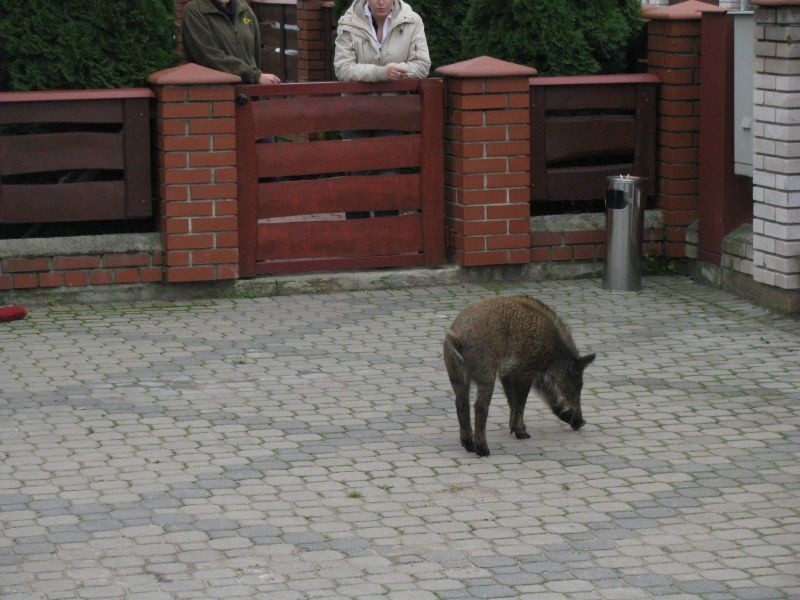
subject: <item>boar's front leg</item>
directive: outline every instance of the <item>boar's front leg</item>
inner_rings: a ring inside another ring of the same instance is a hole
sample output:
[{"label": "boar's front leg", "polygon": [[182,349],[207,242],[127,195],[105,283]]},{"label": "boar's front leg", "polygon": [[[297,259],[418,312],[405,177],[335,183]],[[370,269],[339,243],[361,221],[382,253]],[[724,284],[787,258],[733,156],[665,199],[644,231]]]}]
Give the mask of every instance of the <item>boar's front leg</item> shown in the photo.
[{"label": "boar's front leg", "polygon": [[510,418],[509,423],[510,433],[512,433],[519,439],[526,439],[530,438],[530,434],[528,434],[524,422],[524,412],[527,400],[532,384],[532,378],[525,377],[512,373],[500,377],[510,408]]},{"label": "boar's front leg", "polygon": [[478,456],[488,456],[490,453],[486,440],[486,427],[489,407],[492,397],[494,385],[494,380],[489,383],[478,383],[475,405],[475,428],[474,432],[475,450]]}]

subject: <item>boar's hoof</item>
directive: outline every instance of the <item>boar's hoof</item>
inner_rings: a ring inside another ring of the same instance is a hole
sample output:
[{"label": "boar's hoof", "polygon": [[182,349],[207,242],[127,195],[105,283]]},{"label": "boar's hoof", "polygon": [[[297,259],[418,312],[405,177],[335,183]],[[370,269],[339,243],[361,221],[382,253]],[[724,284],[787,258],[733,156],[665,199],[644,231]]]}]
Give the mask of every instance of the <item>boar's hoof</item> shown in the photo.
[{"label": "boar's hoof", "polygon": [[466,440],[462,439],[461,441],[461,445],[469,452],[475,452],[475,448],[474,444],[472,440]]},{"label": "boar's hoof", "polygon": [[514,429],[510,432],[515,435],[517,439],[528,439],[531,437],[529,433],[523,428],[517,428],[519,429]]},{"label": "boar's hoof", "polygon": [[490,451],[488,447],[489,446],[477,446],[475,450],[476,454],[480,457],[490,456]]},{"label": "boar's hoof", "polygon": [[573,430],[579,430],[587,423],[581,418],[571,422],[570,425],[571,426]]}]

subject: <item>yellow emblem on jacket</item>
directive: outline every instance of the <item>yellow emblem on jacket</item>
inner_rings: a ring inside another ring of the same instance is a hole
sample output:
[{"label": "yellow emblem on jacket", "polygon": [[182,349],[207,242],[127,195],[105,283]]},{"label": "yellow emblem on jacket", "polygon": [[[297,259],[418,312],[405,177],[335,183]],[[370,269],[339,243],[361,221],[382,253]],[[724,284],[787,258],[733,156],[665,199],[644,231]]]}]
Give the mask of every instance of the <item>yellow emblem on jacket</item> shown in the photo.
[{"label": "yellow emblem on jacket", "polygon": [[243,19],[243,23],[246,25],[250,25],[253,21],[250,17],[246,16],[244,16]]}]

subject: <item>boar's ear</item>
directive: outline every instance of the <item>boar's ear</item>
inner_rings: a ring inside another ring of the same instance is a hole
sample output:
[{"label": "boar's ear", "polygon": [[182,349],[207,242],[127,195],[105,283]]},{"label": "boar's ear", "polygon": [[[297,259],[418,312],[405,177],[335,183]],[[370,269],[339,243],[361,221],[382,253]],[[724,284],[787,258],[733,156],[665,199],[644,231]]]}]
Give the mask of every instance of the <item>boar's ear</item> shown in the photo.
[{"label": "boar's ear", "polygon": [[579,358],[579,364],[582,370],[584,369],[595,360],[597,354],[593,353]]}]

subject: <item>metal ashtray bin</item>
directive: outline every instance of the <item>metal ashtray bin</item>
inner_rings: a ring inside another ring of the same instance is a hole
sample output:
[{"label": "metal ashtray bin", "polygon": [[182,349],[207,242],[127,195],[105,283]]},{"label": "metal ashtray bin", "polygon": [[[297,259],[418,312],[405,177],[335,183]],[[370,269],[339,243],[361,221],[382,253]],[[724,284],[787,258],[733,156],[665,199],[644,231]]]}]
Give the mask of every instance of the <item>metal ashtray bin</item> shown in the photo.
[{"label": "metal ashtray bin", "polygon": [[608,188],[606,194],[606,254],[602,288],[609,290],[624,291],[638,291],[641,287],[641,255],[644,212],[642,188],[646,178],[619,175],[608,177]]}]

